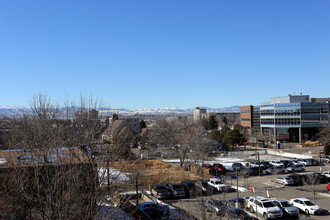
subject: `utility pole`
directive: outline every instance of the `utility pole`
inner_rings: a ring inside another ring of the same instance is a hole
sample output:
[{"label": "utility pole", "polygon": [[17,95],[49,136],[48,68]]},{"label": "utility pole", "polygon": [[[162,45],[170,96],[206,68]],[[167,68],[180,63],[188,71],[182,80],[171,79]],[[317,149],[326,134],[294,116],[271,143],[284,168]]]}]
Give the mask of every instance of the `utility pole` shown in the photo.
[{"label": "utility pole", "polygon": [[237,197],[236,208],[239,208],[239,204],[238,197],[239,199],[238,185],[238,169],[236,169],[236,181],[237,189],[236,187]]},{"label": "utility pole", "polygon": [[259,176],[261,176],[261,172],[260,161],[260,156],[258,151],[257,157],[258,155],[258,159],[259,171]]},{"label": "utility pole", "polygon": [[136,176],[136,205],[138,208],[139,203],[138,188],[138,177],[139,173],[137,171]]}]

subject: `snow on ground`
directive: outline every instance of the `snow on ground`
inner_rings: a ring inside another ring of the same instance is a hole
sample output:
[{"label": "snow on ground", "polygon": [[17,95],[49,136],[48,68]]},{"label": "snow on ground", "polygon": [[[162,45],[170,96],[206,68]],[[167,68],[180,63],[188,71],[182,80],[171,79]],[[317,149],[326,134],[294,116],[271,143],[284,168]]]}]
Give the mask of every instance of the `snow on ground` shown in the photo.
[{"label": "snow on ground", "polygon": [[100,185],[107,184],[108,182],[108,172],[109,174],[109,181],[111,184],[114,183],[118,183],[122,182],[127,181],[129,180],[128,173],[124,173],[120,171],[113,168],[109,168],[109,171],[107,168],[101,167],[99,168],[98,169],[98,174]]}]

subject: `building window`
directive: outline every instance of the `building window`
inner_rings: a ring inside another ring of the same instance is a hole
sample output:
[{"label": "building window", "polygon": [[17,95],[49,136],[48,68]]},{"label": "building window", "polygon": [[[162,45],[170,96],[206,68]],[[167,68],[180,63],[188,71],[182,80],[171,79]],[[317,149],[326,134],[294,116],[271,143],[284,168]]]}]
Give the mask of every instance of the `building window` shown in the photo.
[{"label": "building window", "polygon": [[250,119],[248,118],[243,118],[240,120],[245,121],[250,121]]},{"label": "building window", "polygon": [[250,113],[250,110],[242,110],[241,113]]}]

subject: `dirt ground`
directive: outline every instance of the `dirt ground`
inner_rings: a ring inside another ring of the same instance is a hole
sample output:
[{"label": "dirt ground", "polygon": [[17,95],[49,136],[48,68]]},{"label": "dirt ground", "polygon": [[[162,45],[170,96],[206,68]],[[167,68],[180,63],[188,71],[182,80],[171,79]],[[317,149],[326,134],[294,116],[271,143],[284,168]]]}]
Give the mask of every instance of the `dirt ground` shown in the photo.
[{"label": "dirt ground", "polygon": [[155,184],[174,183],[178,183],[185,180],[195,181],[204,179],[206,180],[209,176],[205,174],[198,175],[198,174],[186,170],[178,164],[166,163],[160,160],[141,160],[137,162],[132,162],[126,161],[123,163],[118,162],[114,162],[113,167],[125,173],[138,174],[139,181],[139,185],[148,188]]}]

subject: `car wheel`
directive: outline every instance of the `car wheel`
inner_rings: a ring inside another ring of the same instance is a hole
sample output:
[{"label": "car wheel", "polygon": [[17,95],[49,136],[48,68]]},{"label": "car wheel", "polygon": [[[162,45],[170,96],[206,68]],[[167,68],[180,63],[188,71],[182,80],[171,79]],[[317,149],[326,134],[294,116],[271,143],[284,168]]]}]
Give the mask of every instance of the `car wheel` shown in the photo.
[{"label": "car wheel", "polygon": [[268,218],[268,217],[267,213],[264,213],[263,216],[265,220],[269,219]]},{"label": "car wheel", "polygon": [[254,213],[254,211],[252,206],[250,206],[250,212],[253,213]]},{"label": "car wheel", "polygon": [[330,190],[329,190],[326,192],[330,194]]},{"label": "car wheel", "polygon": [[307,208],[305,211],[306,216],[307,215],[309,215],[309,210]]},{"label": "car wheel", "polygon": [[290,171],[293,173],[296,171],[294,169]]}]

